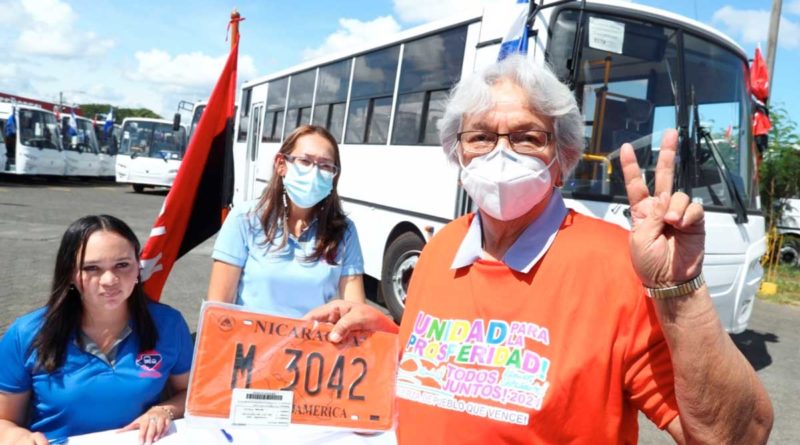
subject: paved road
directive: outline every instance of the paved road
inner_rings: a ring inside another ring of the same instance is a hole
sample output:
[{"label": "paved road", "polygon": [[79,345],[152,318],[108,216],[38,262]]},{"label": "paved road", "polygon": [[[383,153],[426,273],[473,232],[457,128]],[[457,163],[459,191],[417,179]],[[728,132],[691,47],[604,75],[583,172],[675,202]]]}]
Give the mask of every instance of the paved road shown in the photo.
[{"label": "paved road", "polygon": [[[107,213],[117,216],[129,223],[143,243],[165,196],[165,191],[150,191],[137,195],[129,188],[106,182],[88,182],[65,180],[52,181],[24,178],[0,177],[0,296],[0,333],[4,332],[13,318],[44,304],[48,292],[55,255],[61,235],[69,223],[86,214]],[[736,342],[756,369],[767,387],[775,407],[776,420],[770,444],[800,444],[800,373],[800,308],[779,306],[759,301],[756,306],[749,330],[735,337]],[[213,239],[194,249],[177,262],[166,286],[162,301],[180,309],[193,329],[196,325],[198,311],[206,290],[211,263],[210,256]],[[655,429],[645,419],[642,423],[641,444],[667,444],[672,442],[665,434]]]}]

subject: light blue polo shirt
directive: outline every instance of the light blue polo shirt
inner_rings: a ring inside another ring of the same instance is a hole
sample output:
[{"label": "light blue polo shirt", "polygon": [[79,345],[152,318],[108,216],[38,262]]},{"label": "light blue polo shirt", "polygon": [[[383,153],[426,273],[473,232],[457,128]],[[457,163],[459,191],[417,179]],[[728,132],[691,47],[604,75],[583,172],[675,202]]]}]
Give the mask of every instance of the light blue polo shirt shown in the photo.
[{"label": "light blue polo shirt", "polygon": [[[518,237],[502,258],[502,262],[511,269],[523,273],[528,273],[547,251],[552,244],[561,225],[568,212],[559,189],[555,189],[552,194],[548,203],[543,211]],[[482,244],[482,234],[480,216],[480,212],[476,213],[451,265],[451,269],[456,269],[470,265],[482,257],[483,253]]]},{"label": "light blue polo shirt", "polygon": [[317,220],[313,221],[299,237],[289,235],[286,246],[279,248],[283,232],[279,229],[272,244],[266,244],[266,235],[256,211],[257,201],[250,201],[234,208],[228,216],[218,234],[212,255],[213,259],[242,268],[235,303],[275,315],[296,318],[300,318],[312,309],[326,303],[337,296],[340,277],[363,274],[364,268],[363,259],[356,229],[351,220],[347,219],[347,227],[343,241],[339,244],[335,264],[329,264],[324,258],[314,262],[306,261],[313,254],[316,242]]},{"label": "light blue polo shirt", "polygon": [[158,402],[170,376],[183,374],[190,371],[193,345],[188,326],[180,313],[169,306],[150,302],[148,308],[159,333],[155,349],[139,353],[139,339],[135,329],[119,343],[113,366],[99,357],[78,347],[75,333],[70,334],[63,366],[51,374],[35,369],[37,353],[30,350],[31,343],[43,324],[45,308],[38,309],[15,320],[0,341],[0,392],[11,393],[30,391],[31,418],[27,426],[31,431],[44,433],[50,440],[94,432],[124,427]]}]

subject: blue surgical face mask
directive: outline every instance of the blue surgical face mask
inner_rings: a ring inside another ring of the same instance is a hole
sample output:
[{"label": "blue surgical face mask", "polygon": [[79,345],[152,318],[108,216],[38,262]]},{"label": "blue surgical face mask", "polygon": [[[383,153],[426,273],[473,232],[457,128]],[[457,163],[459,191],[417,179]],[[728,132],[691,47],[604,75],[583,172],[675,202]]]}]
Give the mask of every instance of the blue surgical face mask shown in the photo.
[{"label": "blue surgical face mask", "polygon": [[321,171],[316,165],[308,169],[301,169],[296,163],[286,162],[287,171],[283,179],[284,188],[289,197],[294,204],[301,208],[310,208],[316,205],[330,194],[333,188],[333,175]]}]

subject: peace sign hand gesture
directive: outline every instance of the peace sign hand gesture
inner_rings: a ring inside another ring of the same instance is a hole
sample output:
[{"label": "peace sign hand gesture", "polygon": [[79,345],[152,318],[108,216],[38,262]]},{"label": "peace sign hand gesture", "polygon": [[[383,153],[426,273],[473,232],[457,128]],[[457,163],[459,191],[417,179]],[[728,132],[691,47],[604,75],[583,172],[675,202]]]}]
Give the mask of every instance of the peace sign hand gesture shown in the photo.
[{"label": "peace sign hand gesture", "polygon": [[677,137],[676,130],[667,130],[663,136],[655,174],[655,194],[651,196],[639,168],[632,145],[625,143],[621,148],[620,158],[631,212],[632,222],[630,241],[631,254],[634,267],[645,287],[656,288],[670,287],[688,281],[700,274],[703,260],[705,235],[703,206],[690,202],[689,196],[682,192],[672,193]]}]

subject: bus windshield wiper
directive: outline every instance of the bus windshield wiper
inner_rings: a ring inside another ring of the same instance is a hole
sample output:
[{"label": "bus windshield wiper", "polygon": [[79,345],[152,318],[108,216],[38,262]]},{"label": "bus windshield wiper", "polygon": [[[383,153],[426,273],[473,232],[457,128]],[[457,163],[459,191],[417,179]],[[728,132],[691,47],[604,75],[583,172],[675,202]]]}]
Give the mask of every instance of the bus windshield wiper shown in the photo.
[{"label": "bus windshield wiper", "polygon": [[699,108],[696,99],[694,89],[692,89],[691,100],[693,119],[692,137],[693,151],[696,155],[701,145],[705,145],[711,154],[717,167],[718,172],[729,193],[735,212],[735,222],[738,224],[747,223],[748,219],[745,206],[744,201],[733,181],[716,144],[712,138],[710,132],[700,124]]}]

